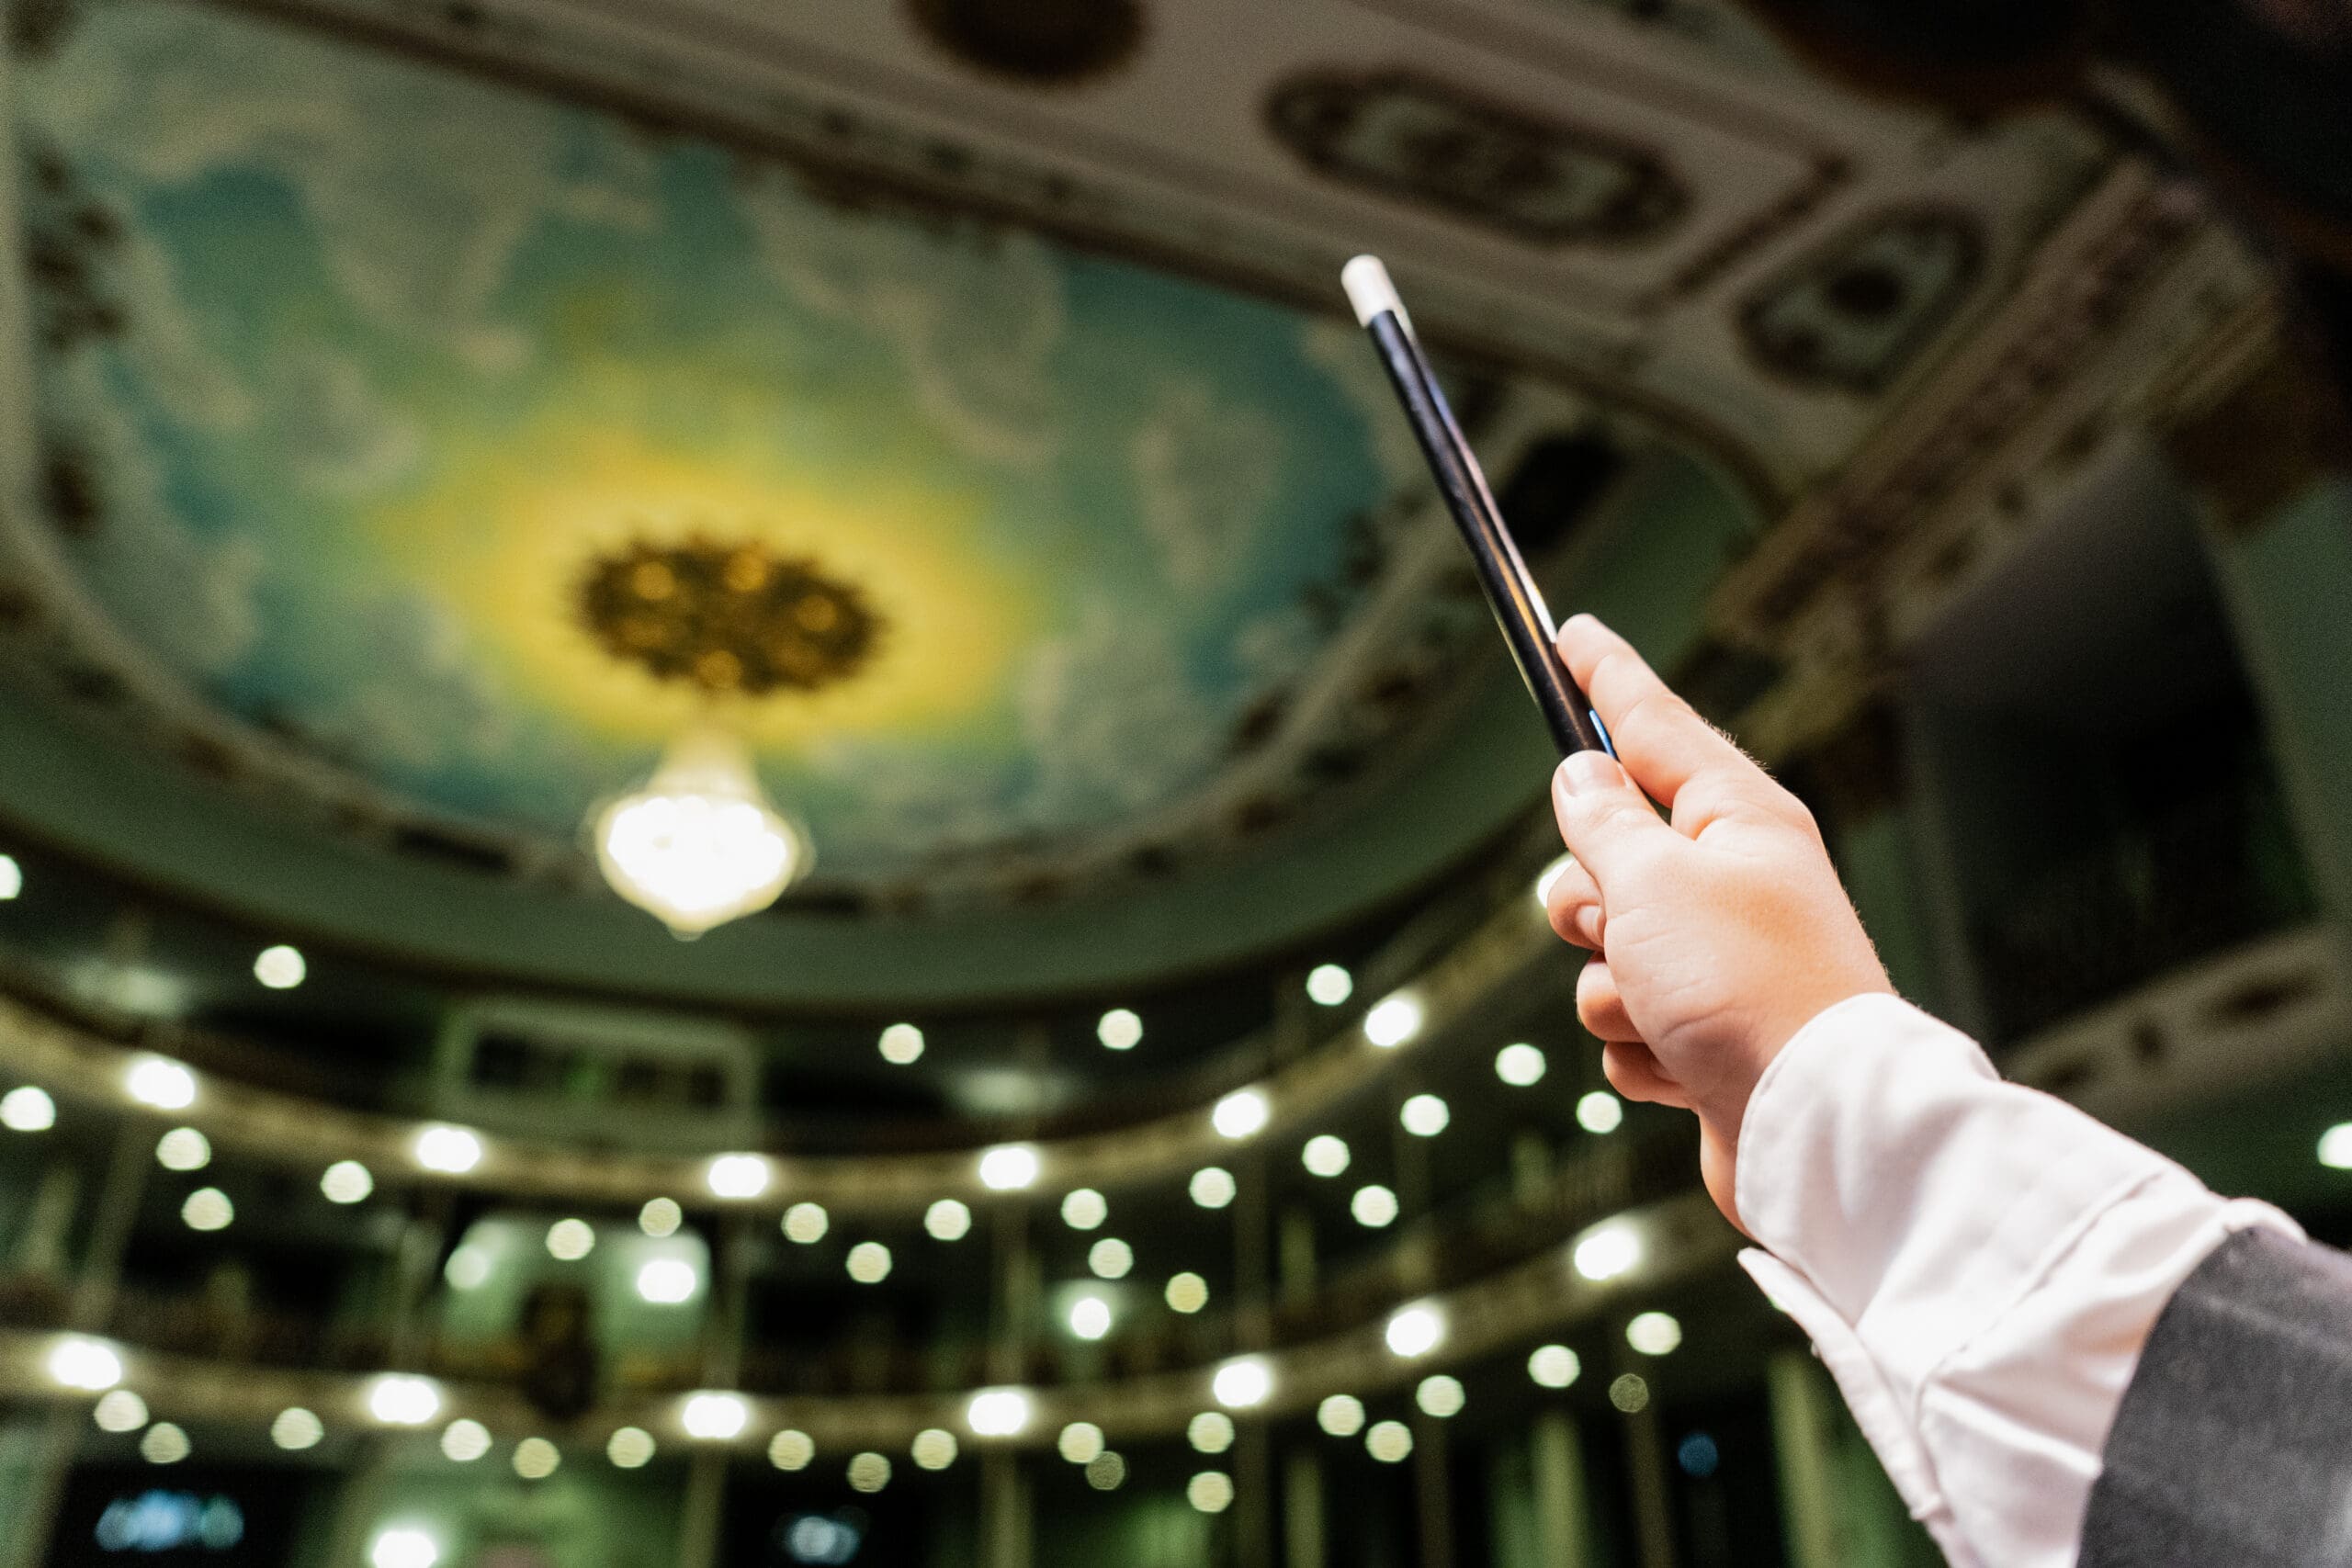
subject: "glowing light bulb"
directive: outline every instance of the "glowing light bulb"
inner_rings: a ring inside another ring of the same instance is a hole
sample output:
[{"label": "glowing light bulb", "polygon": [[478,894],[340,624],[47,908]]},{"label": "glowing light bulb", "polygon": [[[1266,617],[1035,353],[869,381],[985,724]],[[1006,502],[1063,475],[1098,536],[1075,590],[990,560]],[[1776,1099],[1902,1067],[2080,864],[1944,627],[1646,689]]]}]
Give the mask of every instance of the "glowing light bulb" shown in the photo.
[{"label": "glowing light bulb", "polygon": [[1624,1112],[1622,1102],[1607,1091],[1596,1090],[1586,1093],[1578,1100],[1576,1110],[1577,1121],[1588,1132],[1604,1135],[1613,1132],[1623,1123]]},{"label": "glowing light bulb", "polygon": [[1108,1010],[1099,1020],[1097,1032],[1098,1039],[1104,1047],[1115,1051],[1130,1050],[1140,1042],[1144,1032],[1142,1021],[1137,1014],[1131,1010],[1121,1008]]},{"label": "glowing light bulb", "polygon": [[428,1170],[453,1175],[467,1174],[479,1164],[483,1153],[481,1139],[469,1130],[454,1126],[437,1125],[425,1128],[417,1134],[413,1152],[418,1164]]},{"label": "glowing light bulb", "polygon": [[1063,1460],[1077,1465],[1090,1464],[1104,1450],[1104,1437],[1100,1427],[1091,1423],[1076,1422],[1064,1427],[1057,1439],[1057,1450]]},{"label": "glowing light bulb", "polygon": [[639,1224],[642,1234],[658,1238],[667,1237],[677,1231],[683,1222],[683,1209],[674,1200],[665,1196],[650,1199],[639,1209]]},{"label": "glowing light bulb", "polygon": [[1416,1389],[1416,1402],[1425,1413],[1437,1418],[1451,1418],[1464,1408],[1466,1398],[1464,1385],[1451,1375],[1436,1374],[1423,1380]]},{"label": "glowing light bulb", "polygon": [[369,1393],[369,1411],[378,1420],[389,1425],[413,1427],[428,1423],[440,1409],[442,1398],[435,1385],[424,1378],[402,1374],[388,1374],[375,1379]]},{"label": "glowing light bulb", "polygon": [[1023,1145],[1005,1145],[989,1148],[983,1153],[978,1163],[978,1173],[982,1184],[992,1190],[1005,1191],[1026,1189],[1035,1181],[1039,1171],[1038,1155],[1033,1147]]},{"label": "glowing light bulb", "polygon": [[787,1239],[801,1245],[812,1245],[821,1240],[828,1231],[830,1224],[828,1213],[820,1204],[806,1201],[793,1204],[786,1211],[781,1223],[782,1232]]},{"label": "glowing light bulb", "polygon": [[180,1127],[166,1132],[159,1138],[154,1156],[164,1168],[183,1173],[201,1169],[211,1161],[211,1148],[204,1134],[193,1128]]},{"label": "glowing light bulb", "polygon": [[577,1218],[567,1218],[554,1223],[547,1233],[544,1245],[550,1257],[560,1261],[578,1261],[587,1257],[596,1245],[596,1233],[592,1225]]},{"label": "glowing light bulb", "polygon": [[1401,1310],[1391,1316],[1384,1331],[1385,1341],[1391,1352],[1402,1358],[1412,1359],[1427,1354],[1438,1347],[1444,1338],[1444,1322],[1438,1310],[1428,1306],[1413,1306]]},{"label": "glowing light bulb", "polygon": [[1383,1185],[1370,1184],[1357,1190],[1351,1198],[1351,1210],[1353,1219],[1368,1228],[1383,1228],[1394,1222],[1398,1213],[1398,1202],[1393,1191]]},{"label": "glowing light bulb", "polygon": [[1206,1305],[1209,1295],[1208,1284],[1200,1274],[1187,1271],[1171,1276],[1165,1288],[1164,1299],[1171,1310],[1187,1314],[1198,1313]]},{"label": "glowing light bulb", "polygon": [[1272,1392],[1272,1370],[1264,1360],[1255,1358],[1240,1358],[1222,1364],[1213,1378],[1212,1393],[1218,1403],[1230,1408],[1245,1408],[1262,1404]]},{"label": "glowing light bulb", "polygon": [[1571,1349],[1562,1345],[1554,1344],[1542,1347],[1531,1353],[1528,1361],[1530,1378],[1540,1386],[1551,1389],[1562,1389],[1571,1386],[1579,1377],[1581,1370],[1580,1358]]},{"label": "glowing light bulb", "polygon": [[1586,1279],[1598,1282],[1627,1274],[1640,1264],[1643,1250],[1640,1238],[1630,1225],[1621,1223],[1602,1226],[1577,1241],[1572,1255],[1575,1270]]},{"label": "glowing light bulb", "polygon": [[379,1532],[374,1539],[370,1548],[369,1560],[373,1568],[435,1568],[440,1558],[439,1547],[433,1538],[423,1530],[411,1529],[390,1529]]},{"label": "glowing light bulb", "polygon": [[651,1304],[673,1305],[682,1303],[692,1298],[700,1284],[697,1271],[690,1263],[675,1258],[656,1258],[643,1263],[637,1275],[634,1286],[641,1299]]},{"label": "glowing light bulb", "polygon": [[888,1247],[880,1243],[869,1240],[856,1244],[849,1251],[846,1260],[846,1270],[854,1281],[863,1284],[876,1284],[887,1279],[892,1269],[892,1257]]},{"label": "glowing light bulb", "polygon": [[127,1089],[134,1100],[158,1110],[186,1110],[196,1099],[196,1082],[190,1071],[181,1064],[151,1055],[132,1064],[126,1079]]},{"label": "glowing light bulb", "polygon": [[1216,1210],[1225,1208],[1232,1203],[1237,1194],[1237,1184],[1231,1173],[1220,1168],[1209,1167],[1195,1172],[1189,1184],[1189,1195],[1197,1205],[1204,1209]]},{"label": "glowing light bulb", "polygon": [[1070,1330],[1077,1337],[1087,1340],[1099,1340],[1107,1335],[1113,1324],[1113,1313],[1109,1303],[1100,1296],[1087,1295],[1073,1302],[1069,1312],[1068,1320]]},{"label": "glowing light bulb", "polygon": [[552,1474],[560,1465],[560,1453],[554,1444],[544,1438],[530,1437],[519,1443],[512,1458],[512,1467],[519,1478],[534,1481],[544,1479]]},{"label": "glowing light bulb", "polygon": [[46,1363],[51,1379],[62,1386],[86,1392],[96,1392],[111,1388],[123,1379],[123,1368],[119,1357],[112,1348],[96,1340],[70,1337],[55,1343]]},{"label": "glowing light bulb", "polygon": [[1323,1007],[1337,1007],[1347,1001],[1352,993],[1353,982],[1349,971],[1337,964],[1324,964],[1314,968],[1306,977],[1306,989],[1311,1000]]},{"label": "glowing light bulb", "polygon": [[685,939],[768,907],[808,865],[811,858],[805,834],[769,806],[741,741],[714,728],[692,729],[674,741],[645,788],[608,803],[594,816],[593,830],[601,869],[615,893],[662,919],[673,933]]},{"label": "glowing light bulb", "polygon": [[1399,1121],[1405,1130],[1415,1136],[1434,1137],[1450,1124],[1450,1110],[1443,1099],[1432,1094],[1421,1093],[1408,1098],[1400,1109]]},{"label": "glowing light bulb", "polygon": [[216,1232],[226,1228],[235,1219],[232,1201],[219,1188],[206,1187],[190,1193],[184,1201],[181,1210],[183,1221],[190,1229],[202,1233]]},{"label": "glowing light bulb", "polygon": [[1245,1089],[1227,1095],[1216,1102],[1212,1113],[1212,1125],[1220,1135],[1229,1140],[1244,1139],[1261,1130],[1270,1119],[1271,1109],[1264,1092],[1254,1089]]},{"label": "glowing light bulb", "polygon": [[914,1024],[902,1022],[889,1025],[881,1032],[878,1040],[878,1050],[885,1061],[895,1066],[910,1066],[922,1056],[925,1048],[925,1038],[921,1029]]},{"label": "glowing light bulb", "polygon": [[779,1471],[797,1472],[805,1469],[814,1459],[816,1450],[814,1441],[808,1434],[793,1429],[786,1429],[778,1432],[771,1440],[768,1449],[768,1457],[772,1465]]},{"label": "glowing light bulb", "polygon": [[1349,1394],[1340,1393],[1328,1396],[1319,1403],[1317,1416],[1317,1423],[1326,1433],[1334,1437],[1348,1438],[1362,1430],[1365,1416],[1363,1405],[1358,1398]]},{"label": "glowing light bulb", "polygon": [[1321,1178],[1333,1178],[1344,1173],[1351,1163],[1351,1152],[1345,1141],[1332,1134],[1319,1134],[1308,1140],[1302,1151],[1302,1164],[1310,1174]]},{"label": "glowing light bulb", "polygon": [[291,1406],[281,1411],[273,1420],[269,1434],[274,1444],[284,1451],[302,1451],[316,1446],[324,1437],[323,1424],[315,1413],[300,1406]]},{"label": "glowing light bulb", "polygon": [[924,1223],[925,1231],[937,1241],[949,1242],[959,1240],[969,1232],[972,1221],[968,1206],[955,1199],[943,1199],[934,1201],[926,1210]]},{"label": "glowing light bulb", "polygon": [[741,1396],[730,1393],[703,1392],[689,1395],[681,1411],[681,1425],[689,1436],[703,1440],[720,1441],[730,1440],[741,1434],[749,1421],[749,1405]]},{"label": "glowing light bulb", "polygon": [[1234,1488],[1230,1477],[1221,1472],[1204,1472],[1194,1475],[1187,1483],[1186,1497],[1191,1506],[1200,1512],[1211,1514],[1224,1512],[1234,1500]]},{"label": "glowing light bulb", "polygon": [[1027,1393],[1019,1389],[1001,1388],[982,1391],[974,1394],[967,1406],[967,1423],[977,1436],[1007,1438],[1017,1436],[1027,1427],[1031,1414],[1031,1403]]},{"label": "glowing light bulb", "polygon": [[918,1433],[910,1446],[910,1456],[919,1468],[933,1472],[942,1471],[953,1464],[959,1451],[959,1447],[953,1434],[942,1428],[929,1428]]},{"label": "glowing light bulb", "polygon": [[187,1458],[191,1450],[191,1444],[184,1429],[171,1422],[158,1422],[149,1427],[142,1436],[139,1446],[141,1455],[152,1463],[164,1465],[176,1463]]},{"label": "glowing light bulb", "polygon": [[771,1179],[769,1162],[759,1155],[740,1153],[718,1156],[710,1161],[706,1171],[706,1184],[714,1196],[732,1200],[746,1200],[757,1197],[766,1190]]},{"label": "glowing light bulb", "polygon": [[462,1417],[448,1423],[441,1435],[438,1445],[445,1457],[456,1463],[470,1463],[478,1461],[489,1452],[492,1445],[492,1439],[487,1427],[476,1420]]},{"label": "glowing light bulb", "polygon": [[1418,997],[1409,992],[1398,992],[1382,1000],[1365,1015],[1362,1027],[1366,1039],[1374,1045],[1385,1049],[1395,1048],[1408,1043],[1419,1033],[1425,1021],[1424,1008]]},{"label": "glowing light bulb", "polygon": [[1366,1450],[1374,1460],[1386,1463],[1397,1463],[1410,1456],[1413,1449],[1413,1440],[1409,1427],[1397,1421],[1383,1421],[1374,1425],[1366,1434]]},{"label": "glowing light bulb", "polygon": [[148,1406],[138,1394],[127,1389],[116,1388],[101,1396],[93,1409],[93,1422],[103,1431],[119,1434],[138,1430],[147,1425],[150,1416]]},{"label": "glowing light bulb", "polygon": [[1627,1324],[1626,1337],[1631,1348],[1646,1355],[1662,1357],[1674,1351],[1682,1342],[1682,1331],[1679,1320],[1663,1312],[1652,1311],[1638,1314]]},{"label": "glowing light bulb", "polygon": [[607,1460],[616,1468],[627,1470],[639,1469],[650,1461],[657,1452],[657,1445],[651,1435],[641,1428],[625,1426],[616,1430],[609,1438],[606,1447]]},{"label": "glowing light bulb", "polygon": [[372,1193],[374,1187],[372,1176],[366,1166],[355,1160],[343,1160],[331,1165],[322,1174],[320,1185],[321,1193],[330,1201],[341,1205],[350,1205],[364,1201]]},{"label": "glowing light bulb", "polygon": [[1107,1202],[1101,1193],[1091,1189],[1077,1189],[1066,1195],[1060,1206],[1060,1213],[1064,1223],[1076,1230],[1095,1230],[1106,1221],[1108,1210]]},{"label": "glowing light bulb", "polygon": [[37,1087],[23,1085],[0,1097],[0,1125],[17,1133],[37,1133],[50,1130],[55,1124],[55,1105],[51,1096]]},{"label": "glowing light bulb", "polygon": [[260,984],[270,989],[291,989],[302,984],[307,975],[307,961],[299,950],[289,945],[279,944],[264,949],[256,957],[253,972]]},{"label": "glowing light bulb", "polygon": [[1531,1087],[1542,1079],[1547,1069],[1547,1061],[1543,1052],[1532,1044],[1518,1043],[1505,1045],[1498,1054],[1495,1063],[1497,1077],[1507,1085],[1519,1088]]},{"label": "glowing light bulb", "polygon": [[1120,1280],[1133,1269],[1133,1252],[1128,1244],[1115,1237],[1107,1237],[1094,1243],[1089,1252],[1089,1267],[1094,1274],[1105,1280]]},{"label": "glowing light bulb", "polygon": [[490,1252],[482,1247],[467,1242],[454,1249],[444,1267],[444,1277],[453,1289],[462,1292],[470,1292],[487,1283],[493,1270],[493,1260]]}]

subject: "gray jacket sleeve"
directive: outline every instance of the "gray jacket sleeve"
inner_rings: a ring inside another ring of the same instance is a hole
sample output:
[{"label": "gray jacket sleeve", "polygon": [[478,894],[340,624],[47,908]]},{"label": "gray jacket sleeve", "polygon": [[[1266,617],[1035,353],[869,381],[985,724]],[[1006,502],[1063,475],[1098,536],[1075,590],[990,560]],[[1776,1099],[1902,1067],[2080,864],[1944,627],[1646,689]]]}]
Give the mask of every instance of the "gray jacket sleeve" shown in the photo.
[{"label": "gray jacket sleeve", "polygon": [[2109,1437],[2085,1517],[2079,1568],[2308,1568],[2352,1564],[2352,1256],[2258,1229],[2240,1232],[2214,1251],[2178,1288],[2157,1320]]}]

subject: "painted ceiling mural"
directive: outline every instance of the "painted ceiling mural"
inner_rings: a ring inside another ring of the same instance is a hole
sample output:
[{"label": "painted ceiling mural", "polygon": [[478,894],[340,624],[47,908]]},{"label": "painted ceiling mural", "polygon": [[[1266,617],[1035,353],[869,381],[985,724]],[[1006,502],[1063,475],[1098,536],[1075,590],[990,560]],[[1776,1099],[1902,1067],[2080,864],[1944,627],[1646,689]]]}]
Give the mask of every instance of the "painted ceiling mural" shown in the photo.
[{"label": "painted ceiling mural", "polygon": [[[646,772],[662,743],[710,705],[752,739],[769,786],[809,823],[828,882],[879,886],[941,864],[984,863],[1004,884],[1045,846],[1138,829],[1206,790],[1348,643],[1412,519],[1389,499],[1416,471],[1373,365],[1343,325],[937,214],[819,198],[782,170],[503,85],[196,6],[107,0],[39,39],[17,74],[46,511],[81,592],[193,701],[443,819],[520,828],[571,851],[583,813]],[[1435,593],[1384,627],[1396,675],[1426,698],[1486,629],[1475,599]],[[725,612],[742,623],[710,647],[679,629],[687,616]]]}]

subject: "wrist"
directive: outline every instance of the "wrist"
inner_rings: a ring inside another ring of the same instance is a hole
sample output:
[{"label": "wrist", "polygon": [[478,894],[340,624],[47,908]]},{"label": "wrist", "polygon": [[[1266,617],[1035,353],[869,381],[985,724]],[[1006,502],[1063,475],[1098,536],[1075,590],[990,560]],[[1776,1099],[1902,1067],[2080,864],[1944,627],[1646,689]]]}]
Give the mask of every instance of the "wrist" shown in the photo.
[{"label": "wrist", "polygon": [[1736,1148],[1750,1109],[1770,1068],[1797,1039],[1835,1010],[1866,997],[1894,996],[1892,987],[1883,982],[1832,988],[1815,1001],[1795,1003],[1767,1017],[1757,1020],[1713,1055],[1719,1070],[1702,1091],[1693,1096],[1692,1109],[1730,1147]]}]

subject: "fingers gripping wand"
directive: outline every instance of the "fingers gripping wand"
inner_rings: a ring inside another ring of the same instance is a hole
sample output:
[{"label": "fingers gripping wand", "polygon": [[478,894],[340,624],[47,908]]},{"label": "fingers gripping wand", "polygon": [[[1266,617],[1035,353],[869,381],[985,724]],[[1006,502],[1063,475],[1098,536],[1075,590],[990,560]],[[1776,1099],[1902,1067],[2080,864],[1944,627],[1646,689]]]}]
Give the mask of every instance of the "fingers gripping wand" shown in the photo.
[{"label": "fingers gripping wand", "polygon": [[1369,254],[1357,256],[1343,268],[1342,282],[1351,305],[1377,347],[1451,514],[1471,552],[1477,574],[1519,668],[1560,752],[1609,749],[1604,731],[1554,651],[1555,629],[1543,598],[1501,517],[1476,457],[1461,434],[1382,261]]}]

